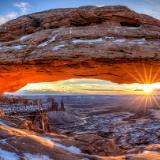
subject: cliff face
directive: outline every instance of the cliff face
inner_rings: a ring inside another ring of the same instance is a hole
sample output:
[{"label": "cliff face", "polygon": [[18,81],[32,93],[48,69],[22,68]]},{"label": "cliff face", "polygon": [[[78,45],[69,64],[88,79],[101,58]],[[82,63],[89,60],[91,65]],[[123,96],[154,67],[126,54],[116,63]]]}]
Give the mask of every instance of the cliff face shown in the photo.
[{"label": "cliff face", "polygon": [[[20,17],[5,24],[0,27],[0,92],[7,91],[14,91],[25,85],[26,83],[33,82],[51,81],[60,80],[71,78],[94,78],[110,80],[114,82],[123,83],[143,82],[142,78],[139,78],[138,75],[144,75],[144,69],[148,73],[155,74],[159,66],[160,54],[160,21],[146,15],[139,14],[123,6],[111,6],[101,7],[87,6],[89,7],[84,7],[68,9],[56,9],[24,16]],[[151,81],[157,81],[160,77],[156,77]],[[145,77],[144,81],[148,81],[149,78]],[[150,69],[152,65],[152,70]]]}]

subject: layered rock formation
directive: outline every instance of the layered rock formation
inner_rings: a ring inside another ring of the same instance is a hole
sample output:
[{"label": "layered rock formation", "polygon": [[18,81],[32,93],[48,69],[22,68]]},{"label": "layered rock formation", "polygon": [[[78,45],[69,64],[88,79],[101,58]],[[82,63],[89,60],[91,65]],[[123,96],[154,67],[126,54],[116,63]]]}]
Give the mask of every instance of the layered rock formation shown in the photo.
[{"label": "layered rock formation", "polygon": [[[104,79],[120,83],[131,83],[135,82],[144,83],[143,81],[156,81],[160,78],[158,73],[152,80],[145,76],[146,72],[154,75],[159,67],[160,54],[159,56],[160,49],[159,47],[160,43],[160,21],[146,15],[139,14],[123,6],[109,6],[103,7],[87,6],[89,7],[84,7],[68,9],[59,9],[42,12],[20,17],[5,24],[0,27],[0,92],[7,91],[14,91],[31,82],[39,82],[61,80],[72,78],[83,78],[81,77]],[[139,77],[141,74],[144,78]]]}]

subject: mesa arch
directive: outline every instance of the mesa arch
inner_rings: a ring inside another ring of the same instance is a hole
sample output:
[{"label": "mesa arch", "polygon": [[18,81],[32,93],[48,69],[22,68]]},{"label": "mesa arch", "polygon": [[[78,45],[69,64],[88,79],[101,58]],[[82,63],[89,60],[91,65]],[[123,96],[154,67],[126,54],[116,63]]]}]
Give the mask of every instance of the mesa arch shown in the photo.
[{"label": "mesa arch", "polygon": [[5,24],[0,27],[0,92],[9,91],[16,91],[28,83],[39,82],[48,82],[73,78],[94,78],[108,80],[118,83],[142,83],[159,81],[160,77],[159,71],[160,61],[160,21],[147,15],[139,14],[126,7],[120,6],[107,6],[103,7],[87,6],[89,7],[84,7],[68,9],[59,9],[46,11],[20,17]]},{"label": "mesa arch", "polygon": [[4,69],[4,72],[1,72],[0,83],[1,88],[0,89],[1,92],[10,91],[12,92],[17,90],[24,86],[28,83],[44,82],[48,82],[68,79],[73,78],[94,78],[98,79],[109,80],[116,83],[148,83],[159,82],[160,80],[160,72],[159,65],[160,67],[160,62],[156,63],[151,64],[151,62],[128,62],[122,63],[124,62],[114,63],[106,63],[102,64],[95,62],[87,62],[80,64],[74,64],[74,65],[70,63],[67,65],[55,67],[50,64],[40,65],[36,66],[32,65],[21,65],[17,65],[5,66],[0,70]]}]

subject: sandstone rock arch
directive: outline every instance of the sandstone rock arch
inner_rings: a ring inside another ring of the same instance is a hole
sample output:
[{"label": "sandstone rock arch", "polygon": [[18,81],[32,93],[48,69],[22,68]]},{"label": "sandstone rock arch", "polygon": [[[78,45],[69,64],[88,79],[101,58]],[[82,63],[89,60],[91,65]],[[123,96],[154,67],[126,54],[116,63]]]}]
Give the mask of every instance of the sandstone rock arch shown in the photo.
[{"label": "sandstone rock arch", "polygon": [[[59,9],[42,12],[20,17],[5,24],[0,27],[0,92],[9,91],[15,91],[28,83],[54,81],[72,78],[93,78],[110,80],[119,83],[128,83],[153,81],[154,82],[159,81],[160,49],[160,21],[149,16],[137,13],[123,6],[109,6],[103,7],[87,6],[89,7],[84,7],[68,9]],[[148,75],[152,75],[155,78],[150,79]]]}]

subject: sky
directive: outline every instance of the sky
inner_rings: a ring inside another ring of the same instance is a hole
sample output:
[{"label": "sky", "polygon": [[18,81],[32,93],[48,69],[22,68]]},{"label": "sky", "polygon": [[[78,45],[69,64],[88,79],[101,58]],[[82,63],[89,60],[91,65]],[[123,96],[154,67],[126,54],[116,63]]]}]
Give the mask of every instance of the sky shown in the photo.
[{"label": "sky", "polygon": [[160,83],[146,84],[140,84],[136,83],[130,84],[122,84],[114,83],[110,81],[94,79],[87,79],[83,78],[81,79],[71,79],[53,82],[33,83],[28,84],[15,93],[18,93],[16,94],[36,93],[40,92],[43,93],[47,92],[60,93],[67,93],[65,94],[71,93],[90,94],[110,95],[115,95],[120,94],[125,95],[138,94],[136,95],[143,94],[150,94],[159,92],[160,88]]},{"label": "sky", "polygon": [[61,8],[66,8],[77,7],[87,5],[95,5],[99,6],[108,5],[123,5],[127,6],[132,9],[140,13],[142,13],[150,15],[156,18],[160,19],[160,11],[159,13],[160,7],[160,0],[23,0],[0,0],[0,25],[12,19],[14,19],[20,16],[25,15],[31,13],[37,12],[50,9]]}]

